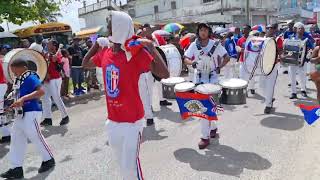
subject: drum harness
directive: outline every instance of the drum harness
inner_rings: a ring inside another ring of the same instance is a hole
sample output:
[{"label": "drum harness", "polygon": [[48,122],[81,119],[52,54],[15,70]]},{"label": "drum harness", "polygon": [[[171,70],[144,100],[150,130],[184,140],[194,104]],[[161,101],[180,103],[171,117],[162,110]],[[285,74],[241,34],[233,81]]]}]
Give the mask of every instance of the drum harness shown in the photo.
[{"label": "drum harness", "polygon": [[[220,41],[215,41],[215,42],[210,50],[207,55],[211,58],[216,49],[217,46],[219,45]],[[198,51],[200,51],[200,55],[203,55],[204,54],[204,50],[203,52],[199,39],[196,39],[196,46]],[[212,74],[210,74],[214,71],[211,71],[209,75],[209,79],[211,78]],[[199,78],[200,80],[201,78],[201,74],[200,72],[198,76]],[[213,60],[215,67],[217,67],[215,61]]]},{"label": "drum harness", "polygon": [[[249,80],[252,80],[253,77],[257,68],[258,68],[258,64],[260,63],[261,55],[262,50],[260,50],[256,58],[255,57],[255,61],[253,69],[250,75]],[[245,59],[247,59],[248,52],[246,52],[245,55]]]},{"label": "drum harness", "polygon": [[[25,72],[20,76],[16,78],[13,84],[13,89],[8,95],[5,99],[4,102],[9,100],[12,101],[13,99],[13,102],[18,100],[19,98],[19,92],[21,84],[23,84],[26,78],[27,78],[31,75],[35,75],[39,78],[40,78],[38,74],[37,73],[33,71],[28,70]],[[24,115],[24,113],[22,107],[18,108],[15,108],[11,111],[9,110],[11,109],[4,109],[8,114],[8,112],[12,112],[16,117],[23,117]],[[12,121],[12,120],[0,125],[0,127],[5,126],[9,124],[14,121]],[[3,115],[7,114],[5,113],[2,113],[0,116]]]}]

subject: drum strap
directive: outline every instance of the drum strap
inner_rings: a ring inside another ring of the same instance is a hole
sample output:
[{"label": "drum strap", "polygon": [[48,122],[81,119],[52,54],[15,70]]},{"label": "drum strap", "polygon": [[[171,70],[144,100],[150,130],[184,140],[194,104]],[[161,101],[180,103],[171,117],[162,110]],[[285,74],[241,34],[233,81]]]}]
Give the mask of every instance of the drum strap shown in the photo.
[{"label": "drum strap", "polygon": [[[210,57],[212,56],[215,51],[216,47],[219,45],[220,41],[215,41],[215,42],[210,50],[207,55]],[[200,40],[198,39],[196,39],[196,44],[197,48],[200,52],[200,55],[204,54],[204,51],[202,49],[202,45],[201,47]]]}]

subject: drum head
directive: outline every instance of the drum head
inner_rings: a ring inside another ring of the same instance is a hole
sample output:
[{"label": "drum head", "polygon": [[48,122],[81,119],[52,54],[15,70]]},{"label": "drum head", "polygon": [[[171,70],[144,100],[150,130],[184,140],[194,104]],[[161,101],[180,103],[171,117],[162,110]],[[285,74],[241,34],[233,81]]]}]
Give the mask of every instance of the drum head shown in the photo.
[{"label": "drum head", "polygon": [[186,92],[194,90],[195,86],[195,84],[190,82],[185,82],[177,84],[176,84],[174,88],[175,90],[175,92]]},{"label": "drum head", "polygon": [[21,49],[14,49],[5,55],[3,63],[4,72],[7,80],[11,83],[13,83],[15,76],[12,72],[10,68],[10,65],[17,59],[21,59],[27,61],[28,67],[28,69],[36,72],[39,76],[42,82],[45,78],[47,74],[47,70],[48,66],[46,61],[42,55],[36,51],[29,49],[25,49],[19,48]]},{"label": "drum head", "polygon": [[171,85],[173,85],[181,83],[185,81],[185,79],[181,77],[173,77],[166,79],[162,79],[161,82],[162,84],[170,86]]},{"label": "drum head", "polygon": [[209,95],[214,94],[218,94],[220,93],[222,89],[221,86],[213,84],[200,84],[202,85],[198,85],[195,89],[196,92],[203,94],[207,94]]},{"label": "drum head", "polygon": [[[166,65],[168,66],[167,59],[165,54],[162,50],[161,48],[157,47],[156,48],[163,59]],[[152,76],[156,79],[154,80],[161,81],[161,78],[160,78],[154,74],[152,72]]]},{"label": "drum head", "polygon": [[271,38],[267,38],[264,43],[263,48],[261,54],[261,70],[264,75],[270,75],[273,70],[274,69],[277,57],[276,48],[276,44],[275,40]]},{"label": "drum head", "polygon": [[231,79],[225,79],[220,81],[219,83],[223,88],[232,89],[239,89],[247,87],[248,84],[247,81],[240,79],[233,78]]}]

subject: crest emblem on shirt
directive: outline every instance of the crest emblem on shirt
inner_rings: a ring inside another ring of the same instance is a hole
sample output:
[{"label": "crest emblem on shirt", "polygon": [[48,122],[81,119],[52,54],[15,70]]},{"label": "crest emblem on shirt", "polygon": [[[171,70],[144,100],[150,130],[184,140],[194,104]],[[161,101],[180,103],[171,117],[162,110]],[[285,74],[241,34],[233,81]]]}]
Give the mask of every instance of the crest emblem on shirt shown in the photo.
[{"label": "crest emblem on shirt", "polygon": [[111,64],[112,65],[107,66],[106,71],[106,83],[107,95],[114,98],[118,96],[119,94],[119,90],[118,86],[119,84],[119,80],[120,70],[115,65]]},{"label": "crest emblem on shirt", "polygon": [[262,48],[263,44],[264,41],[257,40],[253,40],[249,42],[248,47],[248,51],[255,52],[260,52]]}]

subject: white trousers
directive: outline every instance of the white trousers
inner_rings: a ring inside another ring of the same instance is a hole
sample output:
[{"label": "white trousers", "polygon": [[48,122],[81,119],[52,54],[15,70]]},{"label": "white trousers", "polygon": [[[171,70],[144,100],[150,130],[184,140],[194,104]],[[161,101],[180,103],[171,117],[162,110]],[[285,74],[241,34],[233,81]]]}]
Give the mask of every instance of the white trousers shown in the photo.
[{"label": "white trousers", "polygon": [[297,93],[296,82],[296,78],[297,72],[300,80],[300,83],[301,91],[306,91],[306,84],[307,80],[306,69],[307,64],[305,63],[306,64],[302,67],[298,66],[289,66],[289,74],[291,85],[291,92],[293,93]]},{"label": "white trousers", "polygon": [[263,95],[265,99],[265,103],[266,107],[272,107],[273,105],[272,98],[273,100],[274,95],[274,91],[276,83],[279,70],[279,63],[277,63],[274,68],[272,72],[267,76],[260,76],[260,86],[263,91]]},{"label": "white trousers", "polygon": [[120,172],[124,180],[142,180],[143,178],[142,172],[140,164],[139,154],[141,138],[143,129],[144,119],[143,119],[133,123],[118,123],[107,119],[106,126],[106,130],[109,143],[112,149],[118,163],[120,167]]},{"label": "white trousers", "polygon": [[200,118],[200,122],[201,134],[201,138],[204,139],[209,139],[210,137],[210,131],[213,130],[217,129],[217,125],[215,121],[211,121],[204,119]]},{"label": "white trousers", "polygon": [[163,96],[162,85],[163,84],[159,81],[155,81],[154,84],[157,90],[159,99],[161,101],[165,100]]},{"label": "white trousers", "polygon": [[23,166],[24,157],[29,139],[36,147],[41,156],[43,161],[47,161],[53,158],[51,151],[42,134],[40,130],[39,123],[41,119],[41,111],[34,111],[30,112],[25,112],[23,117],[15,120],[13,124],[11,136],[11,141],[10,145],[9,158],[11,164],[11,168],[19,167]]},{"label": "white trousers", "polygon": [[61,113],[62,118],[64,118],[67,116],[68,116],[65,105],[64,104],[61,98],[61,94],[60,94],[62,79],[60,78],[58,79],[53,79],[48,82],[47,81],[44,85],[45,95],[44,94],[43,108],[43,118],[52,118],[52,112],[51,108],[52,104],[51,97],[57,106],[59,110]]},{"label": "white trousers", "polygon": [[147,119],[151,119],[153,118],[152,105],[152,95],[153,83],[154,79],[151,73],[152,72],[148,72],[140,75],[139,83],[139,87],[140,97],[143,103],[145,114],[145,118]]},{"label": "white trousers", "polygon": [[[4,97],[7,90],[7,84],[0,84],[0,113],[4,113]],[[5,136],[10,136],[10,131],[8,126],[2,126],[4,127],[0,127],[0,133],[1,133],[0,135],[4,137]],[[6,116],[4,115],[1,117],[0,118],[5,122],[6,120]]]},{"label": "white trousers", "polygon": [[248,89],[252,90],[255,89],[256,78],[255,76],[250,80],[249,81],[250,75],[249,71],[248,73],[244,66],[244,63],[241,63],[240,66],[240,71],[239,75],[240,79],[242,79],[248,82]]},{"label": "white trousers", "polygon": [[240,75],[238,75],[237,65],[239,63],[235,62],[237,61],[237,59],[231,58],[229,63],[224,67],[224,77],[227,79],[236,78]]}]

